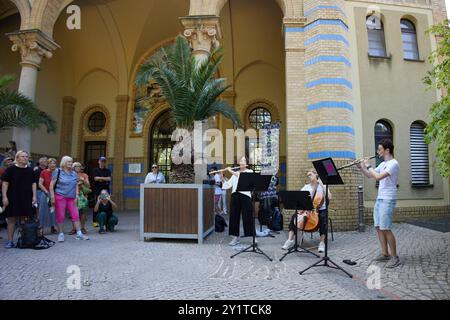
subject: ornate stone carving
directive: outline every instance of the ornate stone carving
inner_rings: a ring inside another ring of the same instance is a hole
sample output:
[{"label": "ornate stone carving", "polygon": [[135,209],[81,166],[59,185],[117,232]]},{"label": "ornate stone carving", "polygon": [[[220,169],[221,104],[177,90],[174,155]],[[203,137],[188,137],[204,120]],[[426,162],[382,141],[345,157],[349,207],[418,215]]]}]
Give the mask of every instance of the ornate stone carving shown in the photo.
[{"label": "ornate stone carving", "polygon": [[220,28],[219,17],[215,16],[190,16],[188,17],[180,18],[181,22],[185,29],[183,35],[188,39],[193,50],[194,55],[201,55],[205,56],[209,54],[212,50],[220,45],[219,39],[222,37]]},{"label": "ornate stone carving", "polygon": [[52,51],[60,47],[55,43],[55,42],[39,30],[22,30],[17,32],[6,34],[13,43],[11,48],[13,52],[20,52],[22,60],[21,63],[24,64],[28,64],[33,66],[39,68],[41,62],[43,58],[51,58],[53,55]]}]

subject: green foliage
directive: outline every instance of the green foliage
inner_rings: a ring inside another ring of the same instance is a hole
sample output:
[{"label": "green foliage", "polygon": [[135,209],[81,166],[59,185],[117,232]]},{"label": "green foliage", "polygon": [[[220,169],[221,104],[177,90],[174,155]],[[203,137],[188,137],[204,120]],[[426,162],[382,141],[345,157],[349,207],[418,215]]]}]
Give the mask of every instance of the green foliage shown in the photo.
[{"label": "green foliage", "polygon": [[163,48],[150,60],[144,63],[139,69],[136,80],[136,85],[147,85],[153,78],[160,87],[165,98],[170,107],[171,113],[178,128],[193,129],[194,121],[202,121],[216,115],[221,114],[232,121],[237,128],[241,126],[240,118],[235,109],[225,101],[220,100],[220,96],[230,87],[225,84],[225,79],[214,77],[223,58],[219,50],[215,50],[203,61],[197,62],[191,51],[188,41],[183,36],[178,36],[174,45],[167,48]]},{"label": "green foliage", "polygon": [[27,127],[34,130],[44,125],[47,129],[48,134],[56,132],[56,122],[46,113],[38,109],[32,100],[17,91],[12,91],[7,89],[6,86],[16,78],[11,75],[0,76],[0,130],[3,130],[15,127]]},{"label": "green foliage", "polygon": [[450,87],[450,34],[449,21],[447,20],[439,24],[431,27],[427,32],[436,36],[438,40],[438,48],[429,56],[429,62],[433,65],[433,69],[428,72],[427,76],[423,79],[424,83],[428,85],[429,89],[439,90],[444,93],[441,100],[432,106],[429,114],[431,119],[425,131],[425,139],[428,144],[436,143],[437,147],[437,165],[439,172],[442,177],[448,177],[450,174],[450,98],[448,94]]}]

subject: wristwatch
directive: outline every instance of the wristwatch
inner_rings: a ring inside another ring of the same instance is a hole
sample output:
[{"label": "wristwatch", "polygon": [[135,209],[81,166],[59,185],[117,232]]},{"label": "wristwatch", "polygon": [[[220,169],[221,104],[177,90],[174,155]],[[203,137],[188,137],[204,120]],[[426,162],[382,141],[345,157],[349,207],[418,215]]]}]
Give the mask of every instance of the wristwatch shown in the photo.
[{"label": "wristwatch", "polygon": [[366,167],[367,171],[368,170],[372,168],[372,167],[373,166],[369,165],[367,166]]}]

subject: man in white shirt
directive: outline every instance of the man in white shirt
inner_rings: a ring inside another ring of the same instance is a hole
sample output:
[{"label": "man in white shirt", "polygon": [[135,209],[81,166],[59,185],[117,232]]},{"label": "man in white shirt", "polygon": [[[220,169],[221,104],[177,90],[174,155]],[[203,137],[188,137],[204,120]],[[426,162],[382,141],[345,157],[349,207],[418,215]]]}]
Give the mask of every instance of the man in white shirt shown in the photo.
[{"label": "man in white shirt", "polygon": [[379,143],[377,152],[379,157],[384,160],[375,170],[370,164],[368,158],[364,159],[364,164],[359,163],[357,166],[366,177],[375,179],[380,182],[379,186],[377,199],[374,208],[374,223],[380,243],[381,249],[381,255],[374,260],[381,262],[387,261],[386,268],[395,268],[401,264],[400,260],[397,254],[395,237],[391,230],[393,217],[395,209],[397,196],[397,188],[399,172],[399,164],[394,158],[394,147],[391,139],[384,139]]}]

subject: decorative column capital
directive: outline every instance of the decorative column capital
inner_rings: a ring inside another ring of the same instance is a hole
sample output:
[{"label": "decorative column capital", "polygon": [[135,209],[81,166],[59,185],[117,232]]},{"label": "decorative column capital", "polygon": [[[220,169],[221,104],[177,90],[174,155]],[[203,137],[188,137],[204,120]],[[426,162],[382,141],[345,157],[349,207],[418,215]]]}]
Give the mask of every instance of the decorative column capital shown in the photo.
[{"label": "decorative column capital", "polygon": [[74,97],[70,96],[64,96],[63,99],[63,103],[66,104],[71,105],[75,105],[77,101]]},{"label": "decorative column capital", "polygon": [[6,34],[13,43],[11,48],[13,52],[19,51],[22,59],[21,64],[24,65],[29,65],[39,69],[41,63],[43,58],[51,58],[53,55],[53,51],[60,47],[54,41],[39,29],[32,29],[30,30],[22,30],[15,32]]},{"label": "decorative column capital", "polygon": [[183,34],[188,40],[193,50],[193,54],[196,56],[205,56],[220,45],[219,39],[222,39],[222,32],[220,26],[220,21],[218,16],[208,15],[204,15],[200,16],[188,16],[179,18],[185,29]]}]

